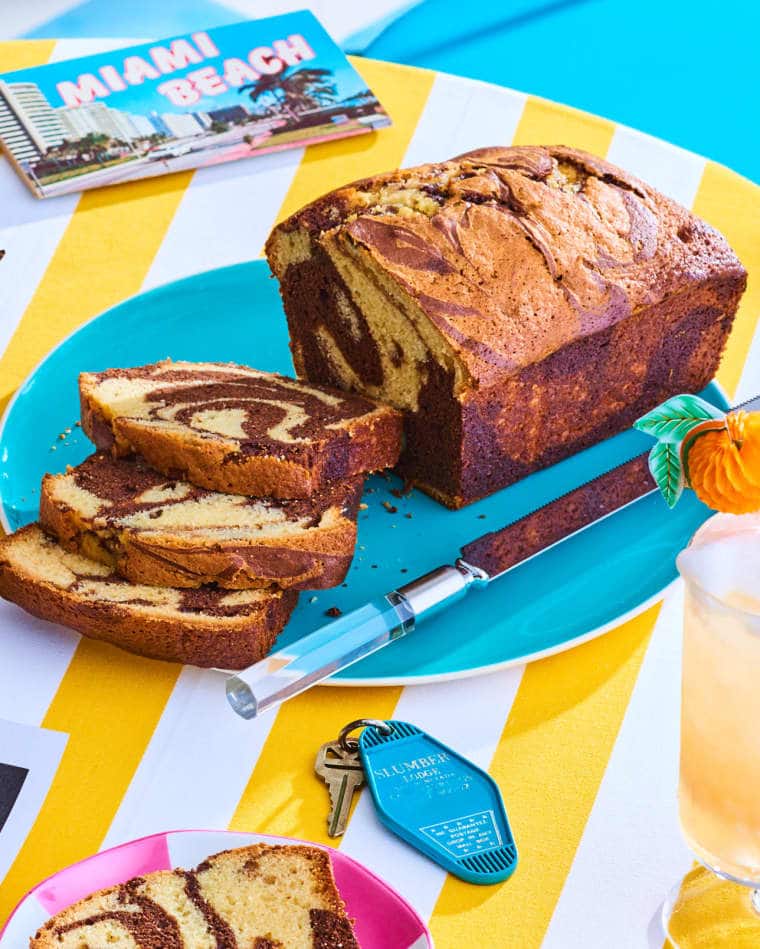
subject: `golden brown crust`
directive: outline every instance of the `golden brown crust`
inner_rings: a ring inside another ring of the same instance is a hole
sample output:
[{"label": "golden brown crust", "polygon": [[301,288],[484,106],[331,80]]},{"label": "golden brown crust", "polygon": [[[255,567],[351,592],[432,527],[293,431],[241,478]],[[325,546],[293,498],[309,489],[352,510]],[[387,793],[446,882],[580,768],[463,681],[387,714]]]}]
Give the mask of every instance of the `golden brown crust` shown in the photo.
[{"label": "golden brown crust", "polygon": [[624,171],[597,157],[561,146],[480,149],[448,161],[383,174],[348,185],[313,202],[273,229],[266,253],[281,286],[297,373],[311,381],[356,391],[393,404],[405,412],[405,444],[398,473],[453,508],[465,505],[628,427],[634,419],[674,393],[701,390],[714,376],[746,283],[746,272],[723,237],[693,214]]},{"label": "golden brown crust", "polygon": [[[310,499],[280,502],[217,494],[182,482],[169,482],[139,461],[116,460],[105,454],[96,454],[65,475],[46,475],[41,485],[40,524],[66,548],[112,566],[123,576],[136,583],[187,588],[213,583],[225,589],[263,588],[274,584],[283,589],[323,589],[341,584],[352,559],[356,540],[356,520],[363,479],[349,479]],[[215,501],[221,509],[216,525],[199,526],[195,520],[205,516],[204,508]],[[166,528],[160,525],[181,506],[185,513]],[[245,530],[242,525],[247,516],[253,520]],[[230,527],[217,526],[225,521]]]},{"label": "golden brown crust", "polygon": [[97,946],[114,943],[147,949],[179,949],[214,945],[228,949],[284,949],[295,941],[301,946],[307,941],[317,949],[360,949],[335,882],[328,852],[304,845],[279,845],[257,844],[211,855],[193,870],[174,869],[153,872],[92,893],[52,917],[30,940],[30,949],[49,949],[73,934],[67,945]]},{"label": "golden brown crust", "polygon": [[253,591],[249,602],[240,608],[225,605],[224,591],[175,591],[177,604],[162,611],[141,601],[142,593],[135,587],[134,600],[123,602],[101,600],[87,590],[93,583],[124,587],[127,597],[132,586],[94,563],[90,575],[78,574],[78,579],[67,588],[43,578],[43,572],[24,564],[25,557],[16,555],[15,546],[26,539],[44,545],[57,557],[57,546],[44,536],[37,525],[31,525],[0,541],[0,595],[37,617],[64,625],[94,639],[106,641],[129,651],[152,658],[206,667],[243,668],[265,657],[287,621],[297,601],[297,593],[293,591]]},{"label": "golden brown crust", "polygon": [[[125,375],[164,378],[171,384],[181,385],[183,373],[188,377],[188,388],[193,381],[193,364],[164,362],[150,366],[80,375],[81,418],[83,430],[99,449],[112,451],[117,457],[138,453],[156,469],[172,477],[178,477],[205,488],[228,493],[279,498],[306,498],[325,488],[331,481],[348,478],[395,465],[401,448],[402,417],[395,410],[366,400],[317,388],[312,390],[318,397],[334,399],[333,419],[320,424],[308,418],[303,426],[294,426],[295,439],[285,442],[269,437],[265,423],[251,415],[246,422],[246,437],[215,437],[207,431],[194,431],[189,425],[182,429],[162,429],[141,418],[119,415],[118,408],[100,400],[99,383]],[[213,367],[217,376],[226,368],[232,380],[238,375],[251,385],[286,387],[286,393],[269,405],[285,404],[285,398],[309,400],[306,384],[232,364],[195,364],[197,377],[201,377],[204,365]],[[214,400],[232,411],[249,412],[251,402],[259,406],[266,400],[245,395],[236,400],[227,394],[228,398]],[[214,388],[226,384],[212,379],[197,404],[200,409],[214,399]],[[167,386],[167,399],[180,397]],[[293,395],[292,386],[303,387]],[[163,404],[158,396],[153,406]],[[255,425],[261,425],[261,431],[254,433]]]}]

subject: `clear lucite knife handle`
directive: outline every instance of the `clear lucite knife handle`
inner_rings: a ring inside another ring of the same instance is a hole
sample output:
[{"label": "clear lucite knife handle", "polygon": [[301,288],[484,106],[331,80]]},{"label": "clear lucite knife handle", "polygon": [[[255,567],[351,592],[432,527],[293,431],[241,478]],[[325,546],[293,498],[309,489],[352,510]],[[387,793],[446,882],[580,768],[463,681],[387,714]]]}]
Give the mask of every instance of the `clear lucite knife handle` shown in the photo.
[{"label": "clear lucite knife handle", "polygon": [[417,620],[460,598],[471,584],[488,582],[485,574],[459,561],[457,566],[442,567],[328,624],[228,679],[226,687],[228,700],[235,711],[245,718],[254,718],[267,709],[299,693],[410,632]]}]

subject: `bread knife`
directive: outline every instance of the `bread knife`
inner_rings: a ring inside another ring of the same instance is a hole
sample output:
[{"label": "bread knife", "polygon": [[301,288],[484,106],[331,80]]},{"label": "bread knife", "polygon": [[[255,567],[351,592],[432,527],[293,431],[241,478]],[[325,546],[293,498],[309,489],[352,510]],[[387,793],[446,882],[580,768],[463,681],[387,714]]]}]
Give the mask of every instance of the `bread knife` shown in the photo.
[{"label": "bread knife", "polygon": [[[465,597],[471,591],[486,587],[516,567],[658,490],[649,470],[647,451],[622,463],[500,529],[485,534],[465,545],[454,565],[443,565],[347,614],[226,679],[227,698],[233,709],[248,720],[296,695],[385,646],[411,633],[418,623]],[[760,411],[760,395],[736,407],[750,411]]]}]

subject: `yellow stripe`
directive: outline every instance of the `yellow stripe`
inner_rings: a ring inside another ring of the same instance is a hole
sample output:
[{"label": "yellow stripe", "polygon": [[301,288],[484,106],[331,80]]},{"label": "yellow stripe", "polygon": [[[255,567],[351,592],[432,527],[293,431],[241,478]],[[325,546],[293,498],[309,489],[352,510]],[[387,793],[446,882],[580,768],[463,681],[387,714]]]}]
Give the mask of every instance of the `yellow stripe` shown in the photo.
[{"label": "yellow stripe", "polygon": [[394,124],[389,128],[354,138],[345,139],[314,146],[308,149],[280,210],[278,221],[283,220],[306,204],[328,191],[357,179],[398,167],[402,161],[413,131],[424,108],[436,74],[432,72],[361,59],[353,59],[352,63],[378,97],[392,118]]},{"label": "yellow stripe", "polygon": [[[718,380],[732,398],[735,394],[753,338],[758,329],[760,314],[760,209],[760,187],[723,166],[708,161],[692,209],[724,234],[750,275],[747,289],[742,299],[718,374]],[[679,898],[683,899],[692,875],[685,878]],[[722,905],[714,915],[726,915]],[[672,949],[670,942],[666,941],[662,949]],[[704,872],[698,864],[694,873]],[[711,913],[715,907],[709,906],[706,912]],[[756,389],[760,390],[760,379]]]},{"label": "yellow stripe", "polygon": [[[343,725],[357,717],[390,717],[400,694],[397,688],[351,690],[323,688],[305,694],[289,702],[279,711],[263,750],[230,824],[235,829],[287,835],[327,842],[326,821],[329,805],[326,789],[313,773],[315,756],[320,745],[336,737]],[[307,150],[278,216],[281,220],[321,194],[354,179],[396,167],[401,163],[427,99],[435,77],[434,73],[357,59],[354,64],[393,117],[393,126],[377,134],[316,146]]]},{"label": "yellow stripe", "polygon": [[[148,743],[180,671],[179,667],[134,657],[106,645],[83,639],[78,647],[42,725],[69,734],[68,746],[45,802],[1,889],[0,918],[4,917],[23,892],[46,875],[98,849]],[[139,291],[193,173],[174,175],[85,192],[0,362],[0,405],[4,402],[32,368],[62,338],[98,312]]]},{"label": "yellow stripe", "polygon": [[75,212],[0,362],[0,407],[36,363],[65,336],[99,312],[138,292],[193,174],[188,172],[166,177],[133,182],[87,192],[82,195]]},{"label": "yellow stripe", "polygon": [[318,688],[304,694],[285,704],[280,710],[254,770],[230,823],[230,829],[296,837],[336,845],[336,840],[327,837],[326,822],[329,810],[329,797],[326,787],[314,773],[314,765],[318,749],[323,743],[335,739],[344,725],[361,717],[390,718],[402,690],[391,687],[371,689]]},{"label": "yellow stripe", "polygon": [[53,52],[56,44],[56,40],[21,40],[0,42],[0,72],[8,72],[28,68],[47,63]]},{"label": "yellow stripe", "polygon": [[604,637],[571,651],[528,666],[490,768],[503,793],[520,854],[516,875],[506,884],[483,891],[449,876],[433,914],[431,926],[437,946],[469,946],[472,933],[477,931],[480,944],[505,949],[532,949],[540,946],[569,871],[620,728],[660,607],[655,607]]},{"label": "yellow stripe", "polygon": [[24,892],[50,874],[98,850],[150,738],[179,673],[180,667],[132,656],[103,643],[82,639],[41,726],[70,734],[62,760],[39,815],[0,889],[0,920],[4,919]]},{"label": "yellow stripe", "polygon": [[564,145],[582,149],[600,156],[606,155],[611,142],[615,127],[612,122],[563,106],[535,97],[529,97],[512,141],[514,145]]},{"label": "yellow stripe", "polygon": [[[527,667],[490,770],[503,790],[521,855],[518,871],[510,882],[485,894],[475,888],[448,877],[430,922],[438,946],[465,945],[474,930],[485,945],[526,949],[540,944],[569,869],[620,726],[654,620],[653,611],[583,648]],[[607,152],[615,129],[612,123],[529,96],[514,136],[514,144],[564,144],[604,156]]]},{"label": "yellow stripe", "polygon": [[750,181],[719,165],[708,161],[692,209],[724,234],[750,274],[748,288],[742,300],[717,378],[731,397],[735,393],[760,315],[760,188]]}]

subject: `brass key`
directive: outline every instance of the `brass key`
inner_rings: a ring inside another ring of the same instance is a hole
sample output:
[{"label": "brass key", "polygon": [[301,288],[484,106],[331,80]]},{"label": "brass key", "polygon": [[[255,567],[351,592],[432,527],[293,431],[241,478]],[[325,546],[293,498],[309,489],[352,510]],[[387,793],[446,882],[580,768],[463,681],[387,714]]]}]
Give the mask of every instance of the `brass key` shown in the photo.
[{"label": "brass key", "polygon": [[347,825],[350,807],[354,794],[364,784],[364,774],[357,749],[345,748],[339,740],[323,744],[319,750],[315,764],[315,772],[326,783],[330,793],[331,807],[327,820],[329,837],[338,837],[344,833]]}]

